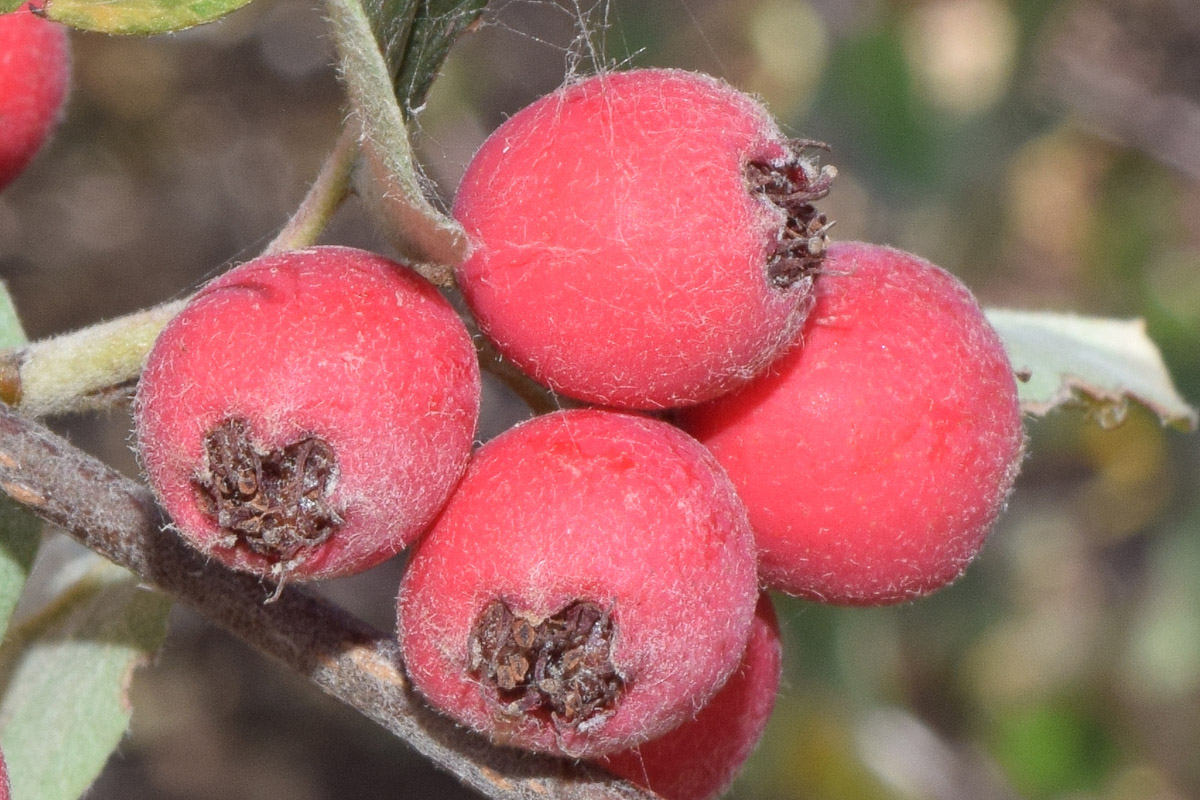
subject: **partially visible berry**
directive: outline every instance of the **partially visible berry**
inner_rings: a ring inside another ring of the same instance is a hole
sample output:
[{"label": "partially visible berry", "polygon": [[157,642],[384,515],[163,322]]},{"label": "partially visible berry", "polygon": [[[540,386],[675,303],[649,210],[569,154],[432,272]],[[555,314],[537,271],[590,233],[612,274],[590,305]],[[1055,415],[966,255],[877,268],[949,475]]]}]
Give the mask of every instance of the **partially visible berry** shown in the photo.
[{"label": "partially visible berry", "polygon": [[491,135],[468,166],[455,200],[454,213],[466,229],[472,246],[456,277],[483,331],[523,370],[562,394],[605,405],[643,410],[679,406],[712,398],[745,383],[790,345],[810,308],[813,276],[825,253],[827,220],[812,204],[827,193],[835,171],[819,168],[803,152],[813,143],[785,138],[760,103],[712,77],[678,70],[649,69],[599,75],[564,87],[515,114]]},{"label": "partially visible berry", "polygon": [[278,578],[325,578],[361,571],[395,554],[424,530],[445,501],[469,457],[480,400],[480,380],[474,347],[462,322],[432,285],[400,265],[364,251],[341,247],[318,247],[259,258],[235,268],[204,287],[162,333],[151,352],[139,386],[136,407],[137,444],[152,487],[180,533],[200,550],[232,567]]},{"label": "partially visible berry", "polygon": [[691,719],[664,735],[641,745],[603,758],[599,762],[615,774],[654,792],[667,800],[708,800],[722,794],[730,785],[761,739],[775,702],[781,676],[782,652],[778,622],[769,596],[764,593],[759,599],[746,650],[736,671],[712,700]]},{"label": "partially visible berry", "polygon": [[732,673],[745,647],[757,596],[753,540],[741,501],[710,454],[684,433],[658,420],[598,410],[575,410],[543,416],[512,429],[480,448],[438,522],[412,553],[398,602],[399,635],[407,670],[415,686],[436,707],[499,743],[577,757],[591,757],[626,748],[675,728],[705,703]]},{"label": "partially visible berry", "polygon": [[61,112],[69,81],[69,44],[66,28],[34,15],[28,2],[14,11],[0,16],[0,190],[12,181],[26,166],[49,136]]},{"label": "partially visible berry", "polygon": [[977,553],[1005,504],[1022,460],[1023,434],[1014,375],[1002,343],[967,288],[948,273],[908,253],[869,244],[841,243],[831,246],[817,286],[817,303],[799,344],[766,375],[738,393],[684,413],[681,425],[707,445],[727,470],[747,505],[761,551],[760,572],[767,586],[815,600],[843,604],[879,604],[897,602],[926,594],[956,579]]},{"label": "partially visible berry", "polygon": [[6,764],[2,752],[0,752],[0,800],[10,800],[11,792],[10,785],[8,777]]}]

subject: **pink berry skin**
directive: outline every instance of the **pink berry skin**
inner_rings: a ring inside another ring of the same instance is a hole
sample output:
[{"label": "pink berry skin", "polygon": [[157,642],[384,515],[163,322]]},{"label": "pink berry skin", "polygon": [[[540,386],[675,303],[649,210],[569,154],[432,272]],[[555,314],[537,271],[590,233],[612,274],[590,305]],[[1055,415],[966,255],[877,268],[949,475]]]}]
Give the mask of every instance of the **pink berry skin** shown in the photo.
[{"label": "pink berry skin", "polygon": [[825,220],[810,203],[827,193],[834,170],[819,170],[799,153],[810,143],[785,139],[760,103],[711,77],[678,70],[651,69],[600,75],[564,87],[516,113],[488,138],[469,165],[455,199],[454,214],[467,230],[472,249],[457,271],[457,280],[483,332],[524,371],[559,392],[594,403],[628,409],[656,409],[696,403],[746,383],[790,344],[811,307],[812,276],[823,255]]},{"label": "pink berry skin", "polygon": [[776,700],[782,671],[782,647],[778,622],[769,596],[764,593],[759,600],[746,649],[738,668],[712,700],[691,719],[664,735],[641,745],[600,759],[599,763],[615,774],[652,791],[666,800],[710,800],[726,791],[761,739]]},{"label": "pink berry skin", "polygon": [[6,764],[2,753],[0,753],[0,800],[10,800],[11,794],[10,784],[8,777]]},{"label": "pink berry skin", "polygon": [[61,113],[69,82],[69,43],[66,28],[35,15],[26,3],[15,11],[0,16],[0,190],[10,183],[29,163],[50,134]]},{"label": "pink berry skin", "polygon": [[896,603],[928,593],[956,579],[977,553],[1010,494],[1023,454],[1023,433],[1014,375],[1001,341],[968,290],[952,275],[913,255],[868,243],[832,244],[817,286],[817,303],[799,345],[762,378],[736,394],[682,414],[681,425],[707,445],[725,467],[746,502],[761,550],[760,574],[767,587],[833,604],[866,605]]},{"label": "pink berry skin", "polygon": [[135,403],[136,436],[142,463],[159,500],[181,534],[198,549],[233,568],[276,578],[319,579],[355,573],[381,562],[414,540],[440,510],[469,458],[480,401],[480,379],[474,347],[462,322],[433,286],[403,266],[362,250],[329,246],[265,256],[236,267],[205,286],[165,328],[150,353]]},{"label": "pink berry skin", "polygon": [[432,705],[501,744],[583,758],[623,749],[675,728],[710,698],[735,669],[746,644],[757,596],[754,542],[744,507],[716,462],[697,442],[664,422],[610,411],[585,409],[554,413],[523,423],[481,447],[436,524],[413,552],[398,598],[399,637],[409,676]]}]

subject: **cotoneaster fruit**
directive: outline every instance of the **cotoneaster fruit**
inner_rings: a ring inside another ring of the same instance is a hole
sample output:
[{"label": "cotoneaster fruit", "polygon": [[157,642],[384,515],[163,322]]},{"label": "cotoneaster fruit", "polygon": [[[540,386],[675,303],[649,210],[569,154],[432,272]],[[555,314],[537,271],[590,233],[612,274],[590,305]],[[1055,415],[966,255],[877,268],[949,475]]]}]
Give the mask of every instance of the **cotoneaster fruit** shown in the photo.
[{"label": "cotoneaster fruit", "polygon": [[636,747],[602,758],[599,763],[615,774],[652,791],[666,800],[708,800],[721,794],[728,788],[761,739],[774,705],[779,686],[782,666],[782,646],[778,622],[769,596],[764,593],[759,599],[746,650],[736,671],[712,700],[691,719],[667,734]]},{"label": "cotoneaster fruit", "polygon": [[364,251],[342,247],[318,247],[259,258],[231,270],[205,286],[167,326],[153,347],[139,385],[136,404],[136,436],[142,462],[152,487],[180,533],[201,551],[234,568],[277,578],[316,579],[358,572],[393,555],[423,531],[441,507],[468,460],[480,401],[480,379],[474,347],[460,319],[432,285],[401,265]]},{"label": "cotoneaster fruit", "polygon": [[746,502],[761,551],[760,572],[767,586],[815,600],[840,604],[889,604],[926,594],[956,579],[978,552],[1013,487],[1023,453],[1022,423],[1013,371],[1001,341],[968,290],[950,274],[913,255],[868,243],[832,244],[816,288],[817,302],[799,343],[764,376],[736,394],[684,413],[680,424],[708,446],[727,471]]},{"label": "cotoneaster fruit", "polygon": [[66,28],[35,15],[26,3],[15,11],[0,16],[0,190],[10,183],[27,165],[49,136],[61,112],[69,81],[69,46]]},{"label": "cotoneaster fruit", "polygon": [[675,407],[709,399],[745,383],[790,345],[811,307],[812,280],[824,254],[826,218],[811,205],[827,193],[834,171],[818,167],[802,153],[812,143],[785,138],[760,103],[712,77],[678,70],[652,69],[598,75],[566,86],[513,115],[490,136],[469,164],[455,199],[454,214],[469,234],[470,250],[456,277],[483,332],[525,372],[563,394],[599,404],[634,409]]},{"label": "cotoneaster fruit", "polygon": [[478,450],[459,486],[436,523],[412,553],[398,599],[398,626],[405,666],[416,688],[436,707],[498,743],[577,757],[592,757],[626,748],[674,729],[705,703],[732,673],[744,651],[758,594],[753,539],[742,503],[710,454],[689,436],[661,421],[602,410],[574,410],[538,417],[504,433]]}]

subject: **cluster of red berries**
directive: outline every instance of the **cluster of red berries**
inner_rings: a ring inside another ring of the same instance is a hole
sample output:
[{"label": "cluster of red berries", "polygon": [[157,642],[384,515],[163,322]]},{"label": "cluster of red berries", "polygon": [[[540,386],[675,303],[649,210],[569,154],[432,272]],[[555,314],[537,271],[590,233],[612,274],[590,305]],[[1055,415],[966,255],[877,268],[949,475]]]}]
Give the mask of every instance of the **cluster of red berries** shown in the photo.
[{"label": "cluster of red berries", "polygon": [[481,393],[476,353],[466,328],[440,293],[403,266],[355,249],[321,247],[256,259],[207,284],[159,337],[141,380],[135,409],[143,468],[180,534],[216,560],[280,580],[338,576],[362,570],[414,543],[398,598],[398,627],[406,670],[430,703],[499,743],[593,760],[674,800],[709,797],[726,786],[762,733],[780,678],[779,631],[765,588],[844,605],[907,601],[953,581],[976,554],[1012,487],[1024,446],[1014,378],[1000,341],[968,291],[949,274],[912,255],[868,244],[830,244],[818,202],[835,175],[809,158],[813,143],[786,139],[757,102],[711,78],[673,70],[641,70],[575,82],[515,115],[492,135],[469,166],[453,208],[472,245],[456,276],[471,313],[502,354],[545,385],[592,406],[535,417],[471,452]]}]

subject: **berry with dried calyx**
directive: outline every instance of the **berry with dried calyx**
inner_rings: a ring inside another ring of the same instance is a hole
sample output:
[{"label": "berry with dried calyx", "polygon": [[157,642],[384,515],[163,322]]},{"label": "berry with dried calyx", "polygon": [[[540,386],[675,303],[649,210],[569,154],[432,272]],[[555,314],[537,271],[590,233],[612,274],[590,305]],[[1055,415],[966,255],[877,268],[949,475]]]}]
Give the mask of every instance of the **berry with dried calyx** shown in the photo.
[{"label": "berry with dried calyx", "polygon": [[650,69],[598,75],[566,86],[513,115],[489,137],[469,165],[455,198],[454,213],[468,232],[470,252],[455,274],[482,331],[525,372],[557,391],[587,401],[623,408],[651,409],[681,406],[715,397],[747,382],[789,346],[811,307],[812,279],[824,256],[828,220],[813,204],[828,193],[835,170],[818,167],[806,153],[815,143],[785,138],[758,101],[711,77],[679,70]]},{"label": "berry with dried calyx", "polygon": [[575,410],[538,417],[483,445],[438,521],[412,553],[398,601],[399,634],[407,670],[415,686],[434,706],[501,744],[588,758],[622,749],[666,732],[692,715],[729,677],[744,650],[757,595],[754,545],[742,503],[713,459],[697,442],[665,422],[608,411]]},{"label": "berry with dried calyx", "polygon": [[138,389],[136,408],[137,444],[150,483],[180,533],[203,552],[235,568],[277,578],[315,579],[350,574],[381,562],[415,539],[438,512],[465,466],[471,448],[480,399],[480,380],[474,347],[462,322],[433,286],[403,266],[364,251],[342,247],[318,247],[259,258],[233,269],[204,287],[165,328],[151,352]]}]

